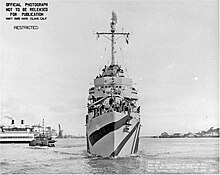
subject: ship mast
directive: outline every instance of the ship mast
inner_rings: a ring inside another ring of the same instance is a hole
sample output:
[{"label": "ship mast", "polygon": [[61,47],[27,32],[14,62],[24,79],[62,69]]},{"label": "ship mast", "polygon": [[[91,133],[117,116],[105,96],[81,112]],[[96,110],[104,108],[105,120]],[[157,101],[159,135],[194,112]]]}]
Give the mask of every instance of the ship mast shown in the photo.
[{"label": "ship mast", "polygon": [[44,134],[44,118],[43,120],[43,136]]},{"label": "ship mast", "polygon": [[[99,38],[99,35],[103,35],[111,41],[111,65],[116,65],[115,54],[114,45],[116,44],[115,39],[115,35],[127,36],[126,37],[126,41],[128,44],[127,40],[128,42],[128,38],[130,34],[131,33],[123,33],[125,32],[118,33],[114,31],[116,31],[115,26],[117,23],[117,16],[115,12],[113,10],[112,12],[112,16],[110,26],[111,30],[110,31],[112,32],[99,32],[95,33],[98,35]],[[111,35],[111,38],[109,38],[106,36],[104,35]]]},{"label": "ship mast", "polygon": [[[114,52],[115,54],[114,47],[115,41],[114,40],[115,26],[117,22],[116,14],[114,13],[113,13],[114,11],[113,10],[112,14],[111,24],[110,22],[111,28],[111,52],[112,50],[111,54],[112,56],[111,65],[115,65],[115,59]],[[114,14],[115,14],[115,19],[113,18],[114,16],[113,15]]]}]

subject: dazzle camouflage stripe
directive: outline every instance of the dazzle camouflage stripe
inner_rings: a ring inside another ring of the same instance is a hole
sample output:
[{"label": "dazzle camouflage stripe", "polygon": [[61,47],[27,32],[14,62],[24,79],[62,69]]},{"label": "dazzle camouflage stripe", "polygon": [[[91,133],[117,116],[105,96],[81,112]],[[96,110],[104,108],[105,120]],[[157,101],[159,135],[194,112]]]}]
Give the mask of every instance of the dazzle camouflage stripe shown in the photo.
[{"label": "dazzle camouflage stripe", "polygon": [[89,142],[88,137],[86,132],[86,136],[87,146],[87,152],[90,153]]},{"label": "dazzle camouflage stripe", "polygon": [[126,116],[119,120],[120,121],[110,123],[104,126],[98,130],[94,131],[89,137],[90,143],[93,145],[102,138],[106,135],[118,129],[124,125],[127,124],[125,123],[129,121],[133,118],[132,117],[128,115]]},{"label": "dazzle camouflage stripe", "polygon": [[132,145],[131,154],[132,154],[135,142],[137,133],[138,131],[138,130],[137,128],[135,134]]},{"label": "dazzle camouflage stripe", "polygon": [[140,129],[140,125],[139,125],[137,137],[135,146],[134,150],[134,154],[136,154],[138,150],[139,143],[139,139]]},{"label": "dazzle camouflage stripe", "polygon": [[116,149],[110,156],[111,157],[119,156],[117,155],[119,154],[121,150],[124,146],[126,143],[130,138],[137,128],[138,128],[139,122],[138,122],[131,131],[124,139],[119,145]]}]

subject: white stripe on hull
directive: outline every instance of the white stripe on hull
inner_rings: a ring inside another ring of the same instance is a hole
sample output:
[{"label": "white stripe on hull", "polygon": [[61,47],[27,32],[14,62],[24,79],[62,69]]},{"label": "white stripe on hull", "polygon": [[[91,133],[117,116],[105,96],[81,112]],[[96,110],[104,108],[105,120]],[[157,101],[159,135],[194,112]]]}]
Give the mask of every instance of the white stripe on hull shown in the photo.
[{"label": "white stripe on hull", "polygon": [[[132,144],[134,140],[134,138],[136,130],[131,136],[126,143],[122,148],[118,155],[116,156],[122,157],[131,155]],[[120,128],[117,132],[116,130],[114,139],[115,145],[115,150],[123,140],[129,133],[127,132],[123,132],[124,127]],[[129,129],[130,127],[129,132],[136,126],[132,124],[133,125],[129,127]]]},{"label": "white stripe on hull", "polygon": [[114,133],[112,132],[108,134],[95,144],[92,147],[90,143],[90,153],[100,156],[105,157],[109,157],[114,150]]}]

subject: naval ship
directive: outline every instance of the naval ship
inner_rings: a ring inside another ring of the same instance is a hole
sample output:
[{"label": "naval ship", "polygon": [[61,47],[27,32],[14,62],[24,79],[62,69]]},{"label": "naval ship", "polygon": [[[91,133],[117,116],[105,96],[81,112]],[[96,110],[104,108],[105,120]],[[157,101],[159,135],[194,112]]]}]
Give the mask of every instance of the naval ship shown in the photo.
[{"label": "naval ship", "polygon": [[110,25],[110,32],[98,32],[96,33],[98,37],[103,36],[107,38],[111,41],[111,65],[105,65],[101,74],[94,79],[94,86],[89,89],[88,104],[88,113],[86,116],[86,127],[87,149],[88,153],[96,156],[107,157],[120,157],[136,155],[138,151],[140,127],[140,106],[137,105],[138,100],[137,91],[133,86],[132,79],[125,75],[123,68],[116,62],[115,53],[115,48],[116,40],[123,36],[124,36],[128,45],[128,41],[130,33],[120,32],[116,32],[117,17],[115,12],[113,10]]}]

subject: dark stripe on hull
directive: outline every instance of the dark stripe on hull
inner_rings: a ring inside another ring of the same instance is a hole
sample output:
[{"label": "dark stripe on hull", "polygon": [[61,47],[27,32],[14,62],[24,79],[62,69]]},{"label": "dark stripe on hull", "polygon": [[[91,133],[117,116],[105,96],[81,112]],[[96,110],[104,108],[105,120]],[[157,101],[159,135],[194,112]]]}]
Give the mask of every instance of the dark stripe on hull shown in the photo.
[{"label": "dark stripe on hull", "polygon": [[27,143],[26,144],[31,142],[29,141],[0,141],[0,144],[10,144],[15,143],[13,144],[18,144],[25,143],[23,144]]},{"label": "dark stripe on hull", "polygon": [[123,118],[116,122],[113,122],[108,124],[96,131],[95,131],[91,134],[90,134],[89,138],[90,142],[92,145],[92,146],[103,137],[111,132],[112,132],[118,129],[124,125],[129,121],[133,118],[132,117],[128,115],[124,117]]},{"label": "dark stripe on hull", "polygon": [[136,154],[138,152],[139,140],[140,127],[139,125],[138,133],[135,146],[134,150],[134,154]]},{"label": "dark stripe on hull", "polygon": [[89,142],[88,136],[86,132],[86,136],[87,146],[87,152],[90,153]]},{"label": "dark stripe on hull", "polygon": [[119,156],[117,155],[119,154],[121,150],[124,146],[126,143],[130,138],[137,128],[139,124],[139,122],[138,122],[131,131],[123,140],[116,149],[110,156],[111,157]]}]

